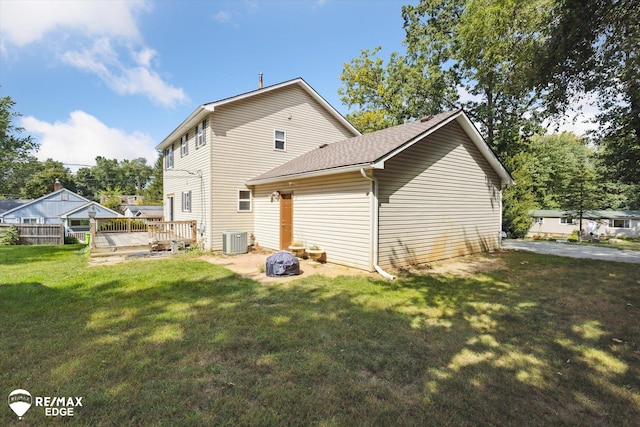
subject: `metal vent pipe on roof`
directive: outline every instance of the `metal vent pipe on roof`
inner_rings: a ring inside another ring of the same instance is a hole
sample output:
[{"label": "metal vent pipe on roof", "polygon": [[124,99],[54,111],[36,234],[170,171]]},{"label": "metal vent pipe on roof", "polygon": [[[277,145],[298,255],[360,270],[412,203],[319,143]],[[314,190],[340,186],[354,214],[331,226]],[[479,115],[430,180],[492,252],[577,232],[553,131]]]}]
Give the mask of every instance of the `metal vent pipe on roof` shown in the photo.
[{"label": "metal vent pipe on roof", "polygon": [[263,87],[263,74],[261,71],[259,74],[259,89],[262,89]]}]

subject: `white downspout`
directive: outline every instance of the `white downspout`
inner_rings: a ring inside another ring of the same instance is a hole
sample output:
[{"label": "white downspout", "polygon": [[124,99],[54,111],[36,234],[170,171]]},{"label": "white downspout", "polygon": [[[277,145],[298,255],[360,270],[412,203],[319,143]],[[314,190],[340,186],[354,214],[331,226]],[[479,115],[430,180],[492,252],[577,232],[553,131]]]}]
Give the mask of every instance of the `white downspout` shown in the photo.
[{"label": "white downspout", "polygon": [[373,238],[373,266],[378,273],[387,279],[394,280],[396,277],[383,270],[378,264],[379,250],[378,252],[379,241],[378,230],[379,220],[378,187],[378,183],[376,179],[367,175],[363,167],[360,170],[362,176],[372,182],[373,192],[373,213],[372,230],[371,230]]}]

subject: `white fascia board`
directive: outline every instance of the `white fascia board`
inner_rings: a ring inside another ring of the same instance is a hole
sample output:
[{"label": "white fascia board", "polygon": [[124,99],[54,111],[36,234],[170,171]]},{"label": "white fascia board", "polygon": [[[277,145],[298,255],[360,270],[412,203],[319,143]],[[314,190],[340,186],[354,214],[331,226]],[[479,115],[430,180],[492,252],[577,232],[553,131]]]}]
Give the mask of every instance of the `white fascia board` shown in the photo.
[{"label": "white fascia board", "polygon": [[501,183],[504,185],[514,185],[515,182],[510,174],[488,145],[477,129],[465,114],[461,110],[461,114],[456,115],[455,118],[460,126],[462,127],[481,153],[492,167],[501,179]]},{"label": "white fascia board", "polygon": [[156,146],[156,150],[161,151],[174,141],[179,139],[184,134],[203,120],[215,109],[213,105],[201,105],[193,112],[177,127],[166,137],[165,137],[161,143]]},{"label": "white fascia board", "polygon": [[362,169],[368,170],[373,168],[373,164],[367,163],[366,164],[352,165],[341,167],[308,172],[294,174],[275,177],[254,180],[250,180],[245,183],[248,186],[252,186],[280,182],[297,179],[310,178],[318,177],[343,173],[358,171]]}]

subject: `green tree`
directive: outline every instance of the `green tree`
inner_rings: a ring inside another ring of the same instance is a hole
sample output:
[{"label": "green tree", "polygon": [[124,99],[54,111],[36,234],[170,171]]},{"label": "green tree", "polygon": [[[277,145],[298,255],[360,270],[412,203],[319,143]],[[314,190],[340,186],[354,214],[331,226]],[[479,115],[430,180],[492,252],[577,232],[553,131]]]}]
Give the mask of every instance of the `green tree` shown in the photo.
[{"label": "green tree", "polygon": [[33,155],[39,147],[37,143],[29,136],[22,136],[24,129],[15,125],[14,120],[21,115],[14,111],[15,102],[8,96],[0,97],[0,172],[0,194],[17,195],[25,179],[30,173],[23,173],[33,167],[36,161]]},{"label": "green tree", "polygon": [[540,28],[546,34],[545,43],[537,52],[535,60],[538,65],[535,82],[539,90],[547,90],[546,107],[551,113],[562,115],[571,104],[585,93],[595,95],[600,112],[596,118],[600,125],[594,140],[603,148],[602,157],[609,166],[608,171],[613,177],[630,184],[640,184],[640,8],[635,0],[556,0],[549,25]]},{"label": "green tree", "polygon": [[54,191],[54,184],[57,179],[63,187],[75,192],[75,181],[69,169],[65,167],[62,163],[48,158],[45,162],[41,163],[34,175],[27,181],[21,192],[21,196],[25,198],[37,198]]},{"label": "green tree", "polygon": [[158,153],[158,157],[153,168],[150,182],[143,191],[144,199],[146,205],[163,205],[163,163],[164,161],[162,153]]},{"label": "green tree", "polygon": [[120,164],[122,169],[123,183],[124,184],[123,191],[129,194],[141,195],[144,189],[150,181],[153,172],[153,168],[146,163],[146,159],[141,158],[130,160],[123,160]]}]

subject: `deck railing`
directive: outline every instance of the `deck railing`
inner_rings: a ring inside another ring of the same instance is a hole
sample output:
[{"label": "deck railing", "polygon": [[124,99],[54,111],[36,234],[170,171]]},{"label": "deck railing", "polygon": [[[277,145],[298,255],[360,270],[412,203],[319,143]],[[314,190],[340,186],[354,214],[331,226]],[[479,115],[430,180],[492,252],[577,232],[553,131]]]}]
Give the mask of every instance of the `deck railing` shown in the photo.
[{"label": "deck railing", "polygon": [[194,243],[197,239],[196,221],[174,221],[168,222],[162,221],[160,222],[150,222],[148,225],[148,233],[150,239],[156,239],[160,242],[181,241]]},{"label": "deck railing", "polygon": [[113,218],[96,218],[96,229],[98,233],[115,233],[146,232],[147,228],[148,220],[140,218],[130,218],[117,217]]}]

